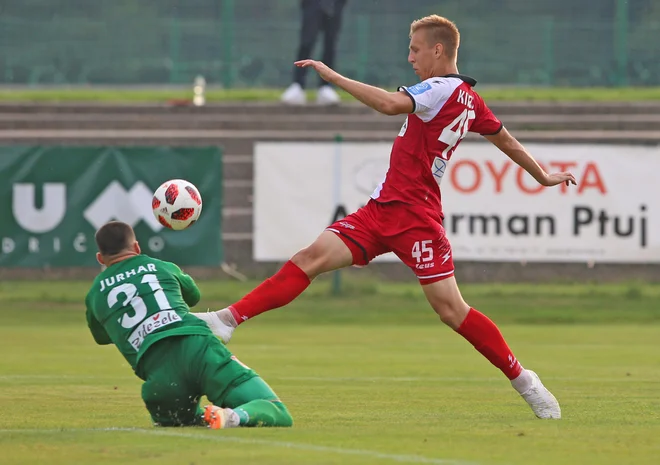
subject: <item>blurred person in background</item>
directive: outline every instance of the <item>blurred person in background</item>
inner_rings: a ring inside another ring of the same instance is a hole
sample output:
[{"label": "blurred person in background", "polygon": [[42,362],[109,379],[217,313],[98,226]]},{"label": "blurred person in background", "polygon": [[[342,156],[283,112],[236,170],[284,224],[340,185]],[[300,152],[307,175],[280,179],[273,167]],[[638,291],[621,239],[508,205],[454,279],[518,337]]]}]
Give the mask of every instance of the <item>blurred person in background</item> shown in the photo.
[{"label": "blurred person in background", "polygon": [[[347,0],[301,0],[302,18],[300,41],[297,56],[297,61],[311,57],[319,33],[322,29],[324,37],[322,61],[333,68],[336,51],[336,46],[341,25],[341,15]],[[293,82],[282,95],[281,100],[285,103],[291,105],[302,105],[306,103],[305,84],[307,69],[294,66],[293,77]],[[317,103],[324,105],[339,104],[340,98],[336,91],[323,79],[319,79],[319,87],[317,95]]]}]

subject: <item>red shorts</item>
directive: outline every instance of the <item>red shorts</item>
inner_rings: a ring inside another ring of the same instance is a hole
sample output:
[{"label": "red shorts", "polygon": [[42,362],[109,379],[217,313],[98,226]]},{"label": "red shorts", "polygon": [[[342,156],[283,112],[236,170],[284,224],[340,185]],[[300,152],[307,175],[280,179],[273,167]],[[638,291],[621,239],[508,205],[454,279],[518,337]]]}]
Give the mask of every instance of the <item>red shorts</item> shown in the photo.
[{"label": "red shorts", "polygon": [[364,207],[331,225],[326,229],[336,233],[351,250],[353,257],[353,264],[364,266],[379,255],[389,252],[394,252],[402,262],[412,269],[422,284],[427,284],[451,277],[454,273],[454,267],[450,244],[446,236],[439,213],[425,207],[406,204],[399,202],[380,203],[371,199]]}]

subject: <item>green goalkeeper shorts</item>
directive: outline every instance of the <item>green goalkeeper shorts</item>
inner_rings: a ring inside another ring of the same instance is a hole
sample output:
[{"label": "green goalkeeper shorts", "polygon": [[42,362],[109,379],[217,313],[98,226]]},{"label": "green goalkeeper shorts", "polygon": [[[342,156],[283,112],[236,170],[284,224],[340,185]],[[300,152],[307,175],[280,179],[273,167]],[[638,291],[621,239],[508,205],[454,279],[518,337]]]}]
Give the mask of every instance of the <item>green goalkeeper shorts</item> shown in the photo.
[{"label": "green goalkeeper shorts", "polygon": [[[215,405],[222,407],[231,407],[224,402],[228,395],[238,386],[253,378],[258,377],[257,373],[242,363],[214,336],[190,335],[168,337],[157,342],[146,352],[140,362],[145,381],[142,387],[142,397],[155,424],[162,426],[180,426],[201,424],[200,397],[204,394]],[[269,388],[267,392],[261,393],[263,397],[277,399]]]}]

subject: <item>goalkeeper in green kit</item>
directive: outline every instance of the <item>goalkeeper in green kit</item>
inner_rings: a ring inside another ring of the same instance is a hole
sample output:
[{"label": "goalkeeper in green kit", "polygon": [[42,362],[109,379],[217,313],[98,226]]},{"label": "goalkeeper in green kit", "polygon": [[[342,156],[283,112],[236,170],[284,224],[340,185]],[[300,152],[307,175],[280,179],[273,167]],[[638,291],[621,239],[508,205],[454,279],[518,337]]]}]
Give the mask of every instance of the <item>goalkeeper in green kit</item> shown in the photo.
[{"label": "goalkeeper in green kit", "polygon": [[[97,344],[114,344],[132,367],[138,377],[145,381],[142,387],[142,397],[155,425],[160,426],[208,426],[213,429],[243,426],[291,426],[293,421],[287,409],[270,387],[252,370],[241,363],[212,333],[205,322],[192,315],[188,309],[200,301],[200,291],[191,277],[181,271],[177,265],[142,255],[133,230],[128,224],[115,221],[106,224],[97,231],[95,238],[98,249],[97,259],[104,269],[96,278],[86,298],[86,320]],[[200,409],[200,398],[204,394],[212,404]]]}]

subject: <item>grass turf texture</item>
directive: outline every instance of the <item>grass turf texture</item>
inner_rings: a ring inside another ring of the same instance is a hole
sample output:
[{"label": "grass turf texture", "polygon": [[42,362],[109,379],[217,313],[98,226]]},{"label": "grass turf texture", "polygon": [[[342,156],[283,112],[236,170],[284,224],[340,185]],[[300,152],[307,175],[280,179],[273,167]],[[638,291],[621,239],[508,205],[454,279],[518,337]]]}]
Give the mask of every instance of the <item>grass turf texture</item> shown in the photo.
[{"label": "grass turf texture", "polygon": [[[95,346],[85,326],[82,301],[88,282],[0,282],[0,447],[3,464],[133,463],[166,465],[183,463],[356,464],[418,463],[463,465],[468,464],[655,464],[660,453],[660,348],[658,344],[660,286],[632,284],[612,285],[464,285],[465,298],[497,321],[522,363],[538,371],[562,403],[564,420],[540,421],[509,386],[507,381],[462,339],[436,320],[416,285],[366,281],[351,285],[342,297],[329,297],[328,281],[315,283],[302,297],[287,308],[272,312],[241,326],[229,348],[264,377],[288,405],[295,419],[294,428],[211,431],[201,428],[153,429],[139,396],[140,383],[114,348]],[[217,308],[241,296],[255,283],[201,282],[203,307]]]},{"label": "grass turf texture", "polygon": [[[174,89],[143,88],[135,89],[82,87],[62,88],[0,88],[0,102],[93,102],[116,103],[162,103],[172,100],[192,98],[192,85],[190,88]],[[477,88],[486,101],[561,101],[624,102],[660,100],[660,87],[592,88],[519,87],[507,87],[501,88],[484,86]],[[232,89],[226,90],[209,88],[206,93],[207,103],[235,101],[279,101],[282,89]],[[343,101],[355,101],[350,95],[340,92]],[[307,93],[311,102],[315,97],[315,90]]]}]

